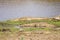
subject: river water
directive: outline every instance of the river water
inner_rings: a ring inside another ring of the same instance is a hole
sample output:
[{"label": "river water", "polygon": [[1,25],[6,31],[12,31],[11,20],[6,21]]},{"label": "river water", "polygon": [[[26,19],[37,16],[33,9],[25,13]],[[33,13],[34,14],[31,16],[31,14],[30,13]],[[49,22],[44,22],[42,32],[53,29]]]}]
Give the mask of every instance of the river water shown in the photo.
[{"label": "river water", "polygon": [[56,16],[60,14],[60,2],[50,2],[37,0],[33,1],[35,0],[31,1],[33,0],[0,0],[0,20],[13,19],[14,18],[27,17],[49,17]]}]

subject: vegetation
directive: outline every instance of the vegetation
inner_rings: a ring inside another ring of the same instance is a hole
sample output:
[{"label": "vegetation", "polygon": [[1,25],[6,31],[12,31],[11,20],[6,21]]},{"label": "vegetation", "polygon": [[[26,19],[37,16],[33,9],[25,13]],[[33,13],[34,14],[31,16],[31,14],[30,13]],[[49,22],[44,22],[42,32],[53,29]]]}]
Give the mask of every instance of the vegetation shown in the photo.
[{"label": "vegetation", "polygon": [[16,21],[12,21],[8,20],[10,21],[6,21],[3,23],[14,25],[19,25],[31,23],[42,22],[46,22],[50,24],[53,24],[57,26],[60,26],[60,20],[57,20],[52,18],[52,19],[40,20],[22,20]]},{"label": "vegetation", "polygon": [[[42,22],[46,22],[50,24],[56,25],[56,26],[60,27],[60,20],[57,20],[52,18],[52,19],[40,20],[25,20],[13,21],[7,20],[9,21],[0,22],[0,31],[4,29],[8,29],[12,32],[14,32],[18,30],[20,29],[14,27],[14,26],[19,25],[31,23]],[[43,28],[45,29],[41,28],[24,28],[22,29],[30,31],[35,30],[43,30],[41,29],[46,30],[51,30],[48,28]]]},{"label": "vegetation", "polygon": [[34,31],[39,30],[37,31],[42,30],[49,31],[53,29],[50,28],[23,28],[23,31]]}]

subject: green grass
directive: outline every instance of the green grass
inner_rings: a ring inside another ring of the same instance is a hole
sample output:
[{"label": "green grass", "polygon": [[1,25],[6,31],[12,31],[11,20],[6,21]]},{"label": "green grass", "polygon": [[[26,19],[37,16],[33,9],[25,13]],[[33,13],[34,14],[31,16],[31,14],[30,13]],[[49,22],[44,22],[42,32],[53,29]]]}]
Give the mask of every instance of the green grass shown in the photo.
[{"label": "green grass", "polygon": [[0,31],[1,30],[0,32],[3,32],[2,30],[5,29],[7,33],[7,31],[14,33],[14,32],[18,32],[20,30],[18,28],[12,27],[0,27]]},{"label": "green grass", "polygon": [[24,40],[24,38],[22,36],[20,40]]},{"label": "green grass", "polygon": [[[60,27],[60,20],[58,21],[59,20],[50,19],[52,20],[48,19],[46,20],[36,20],[26,21],[28,20],[21,21],[23,20],[17,21],[8,21],[0,22],[0,29],[5,28],[9,28],[12,32],[16,31],[20,30],[13,27],[16,25],[19,25],[32,23],[41,22],[46,22],[50,24],[56,25],[56,26]],[[41,28],[26,28],[28,29],[24,28],[24,30],[40,30],[43,28],[39,29]],[[50,28],[46,28],[44,29],[42,30],[46,30]],[[9,26],[10,25],[12,26]]]},{"label": "green grass", "polygon": [[56,25],[56,26],[60,27],[60,21],[50,20],[45,21],[50,24]]},{"label": "green grass", "polygon": [[48,20],[36,20],[26,21],[28,20],[21,21],[23,20],[17,21],[7,21],[4,23],[15,25],[19,25],[32,23],[41,22],[46,22],[50,24],[53,24],[57,26],[60,26],[60,21],[56,21],[52,19],[51,20],[47,19]]},{"label": "green grass", "polygon": [[37,31],[43,30],[47,30],[45,31],[53,30],[50,28],[23,28],[24,31],[34,31],[39,30]]}]

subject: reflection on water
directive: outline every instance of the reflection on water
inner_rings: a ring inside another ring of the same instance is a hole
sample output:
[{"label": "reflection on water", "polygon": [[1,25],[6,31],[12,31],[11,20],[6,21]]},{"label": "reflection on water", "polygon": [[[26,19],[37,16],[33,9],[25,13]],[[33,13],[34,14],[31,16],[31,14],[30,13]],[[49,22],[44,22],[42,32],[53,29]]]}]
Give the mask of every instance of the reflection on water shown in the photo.
[{"label": "reflection on water", "polygon": [[57,15],[59,15],[60,11],[60,2],[51,2],[41,1],[37,1],[25,0],[26,1],[22,0],[17,0],[19,1],[16,0],[14,1],[0,1],[0,20],[10,19],[11,18],[15,18],[27,16],[38,17],[49,17]]}]

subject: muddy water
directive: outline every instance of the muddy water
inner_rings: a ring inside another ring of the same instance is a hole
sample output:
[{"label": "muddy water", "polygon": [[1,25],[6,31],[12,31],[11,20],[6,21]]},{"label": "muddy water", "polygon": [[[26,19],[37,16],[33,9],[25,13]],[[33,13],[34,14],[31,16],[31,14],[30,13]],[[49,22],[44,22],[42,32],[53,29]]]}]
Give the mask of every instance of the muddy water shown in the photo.
[{"label": "muddy water", "polygon": [[32,0],[34,1],[30,0],[0,0],[0,20],[12,19],[13,18],[26,17],[24,16],[28,17],[26,16],[33,17],[51,17],[57,15],[59,15],[60,13],[60,2],[53,2],[43,1],[35,0],[37,1]]}]

